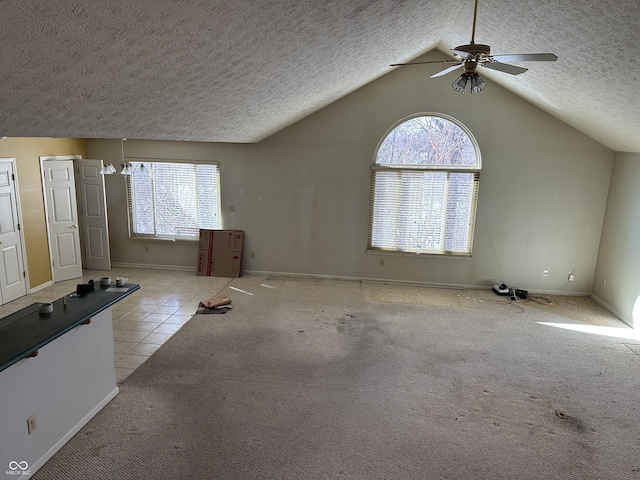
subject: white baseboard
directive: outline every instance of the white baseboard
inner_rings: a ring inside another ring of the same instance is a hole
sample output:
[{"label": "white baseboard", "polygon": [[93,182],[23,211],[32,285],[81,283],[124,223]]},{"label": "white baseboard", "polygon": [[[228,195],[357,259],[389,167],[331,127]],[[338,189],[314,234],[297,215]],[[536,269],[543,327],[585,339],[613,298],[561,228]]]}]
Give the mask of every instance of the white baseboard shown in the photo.
[{"label": "white baseboard", "polygon": [[29,293],[34,293],[41,290],[54,284],[52,280],[40,285],[39,285],[35,287],[30,287],[29,289]]},{"label": "white baseboard", "polygon": [[148,264],[127,263],[113,262],[111,264],[112,267],[139,268],[156,269],[162,270],[181,271],[191,271],[196,272],[196,266],[191,267],[170,265]]},{"label": "white baseboard", "polygon": [[43,465],[57,452],[82,428],[119,393],[119,389],[117,386],[113,391],[108,394],[103,400],[84,417],[68,432],[39,459],[34,464],[29,467],[30,475],[24,478],[28,478],[38,470]]},{"label": "white baseboard", "polygon": [[269,271],[247,270],[243,270],[243,274],[256,275],[262,275],[266,276],[270,275],[275,276],[289,277],[310,278],[318,279],[335,280],[356,281],[360,281],[363,279],[360,277],[354,277],[340,276],[330,275],[310,274],[302,273],[280,272]]},{"label": "white baseboard", "polygon": [[[404,280],[371,278],[365,277],[299,273],[252,270],[243,270],[243,274],[254,275],[269,275],[287,277],[294,277],[320,279],[352,281],[359,281],[367,283],[371,283],[416,286],[425,286],[437,288],[490,290],[493,286],[466,284],[453,284],[433,282],[409,281]],[[196,267],[173,266],[150,264],[121,263],[113,262],[111,266],[121,267],[159,269],[179,271],[196,271]],[[530,293],[563,296],[590,296],[591,292],[576,292],[556,290],[543,290],[529,289],[523,288]]]},{"label": "white baseboard", "polygon": [[[295,273],[289,272],[264,271],[252,270],[244,270],[243,274],[253,275],[272,276],[305,278],[330,280],[351,281],[355,281],[367,283],[389,284],[404,285],[429,286],[446,288],[448,285],[423,282],[412,282],[399,280],[385,279],[379,279],[351,276],[328,275],[322,274]],[[472,286],[454,286],[452,285],[448,288],[482,288],[484,287]]]},{"label": "white baseboard", "polygon": [[452,289],[464,289],[487,290],[491,290],[491,286],[474,285],[458,284],[454,284],[431,282],[410,281],[386,279],[380,279],[364,278],[360,280],[364,283],[379,284],[399,285],[410,286],[422,286],[435,288]]},{"label": "white baseboard", "polygon": [[602,300],[594,294],[589,294],[590,298],[591,298],[608,311],[629,326],[629,327],[634,328],[634,324],[633,320],[628,318],[623,314],[613,307]]},{"label": "white baseboard", "polygon": [[[444,283],[401,280],[359,277],[339,276],[327,275],[266,271],[246,270],[242,273],[248,274],[281,276],[286,277],[293,277],[340,280],[360,281],[364,283],[381,284],[387,284],[413,286],[424,286],[437,288],[458,289],[491,290],[493,285],[454,284]],[[564,296],[589,296],[591,292],[574,292],[555,290],[539,290],[522,288],[530,293],[537,294],[555,295]]]},{"label": "white baseboard", "polygon": [[590,292],[579,292],[581,291],[573,292],[569,291],[547,290],[540,290],[533,289],[529,290],[526,290],[530,293],[535,294],[552,295],[561,296],[591,296]]}]

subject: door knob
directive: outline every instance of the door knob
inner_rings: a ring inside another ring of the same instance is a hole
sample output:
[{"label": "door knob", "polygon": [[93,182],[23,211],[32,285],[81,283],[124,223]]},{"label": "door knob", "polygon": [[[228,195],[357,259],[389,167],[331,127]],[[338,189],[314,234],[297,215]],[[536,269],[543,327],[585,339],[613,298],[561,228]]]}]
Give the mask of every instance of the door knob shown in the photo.
[{"label": "door knob", "polygon": [[76,226],[78,225],[74,224],[69,228],[73,228],[74,229],[78,227]]}]

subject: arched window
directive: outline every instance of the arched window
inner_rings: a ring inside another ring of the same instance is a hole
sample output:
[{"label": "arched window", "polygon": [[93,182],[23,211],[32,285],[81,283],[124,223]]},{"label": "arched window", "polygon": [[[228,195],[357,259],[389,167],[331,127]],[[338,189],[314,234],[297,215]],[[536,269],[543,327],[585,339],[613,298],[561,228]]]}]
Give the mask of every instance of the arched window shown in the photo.
[{"label": "arched window", "polygon": [[371,173],[371,184],[369,238],[368,250],[373,251],[407,252],[430,254],[471,255],[481,162],[478,146],[468,129],[452,118],[441,114],[419,114],[402,120],[392,127],[383,138],[377,150]]}]

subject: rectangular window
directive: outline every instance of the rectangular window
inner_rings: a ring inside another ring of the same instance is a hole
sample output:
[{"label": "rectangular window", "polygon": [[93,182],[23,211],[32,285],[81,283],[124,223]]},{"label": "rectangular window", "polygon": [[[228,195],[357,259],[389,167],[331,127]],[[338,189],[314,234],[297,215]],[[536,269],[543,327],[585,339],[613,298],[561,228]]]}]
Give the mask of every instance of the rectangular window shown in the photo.
[{"label": "rectangular window", "polygon": [[130,237],[198,241],[200,229],[222,229],[219,168],[217,164],[202,164],[152,161],[148,162],[134,161],[132,165],[135,173],[127,179],[130,233]]},{"label": "rectangular window", "polygon": [[435,254],[450,254],[467,255],[471,254],[479,178],[479,173],[473,173],[450,171],[432,171],[396,169],[394,170],[372,170],[372,178],[370,231],[369,248],[375,250]]}]

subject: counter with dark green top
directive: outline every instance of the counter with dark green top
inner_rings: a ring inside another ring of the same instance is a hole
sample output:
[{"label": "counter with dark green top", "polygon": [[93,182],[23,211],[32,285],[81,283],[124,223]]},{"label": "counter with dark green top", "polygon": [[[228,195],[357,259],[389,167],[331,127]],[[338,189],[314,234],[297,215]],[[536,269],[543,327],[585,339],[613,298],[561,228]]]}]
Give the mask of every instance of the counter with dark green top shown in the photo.
[{"label": "counter with dark green top", "polygon": [[100,286],[96,283],[93,291],[79,297],[68,295],[53,302],[53,312],[40,315],[38,302],[0,319],[0,439],[0,480],[12,478],[13,471],[8,467],[12,461],[28,465],[28,473],[33,474],[57,451],[118,394],[114,347],[112,305],[141,288],[136,284]]},{"label": "counter with dark green top", "polygon": [[5,317],[0,319],[0,372],[22,359],[36,355],[39,349],[74,328],[88,321],[89,319],[140,288],[138,284],[126,284],[122,287],[116,287],[115,282],[109,286],[99,286],[96,281],[94,290],[82,296],[77,296],[73,293],[61,298],[53,302],[53,313],[39,314],[39,303],[35,303]]}]

